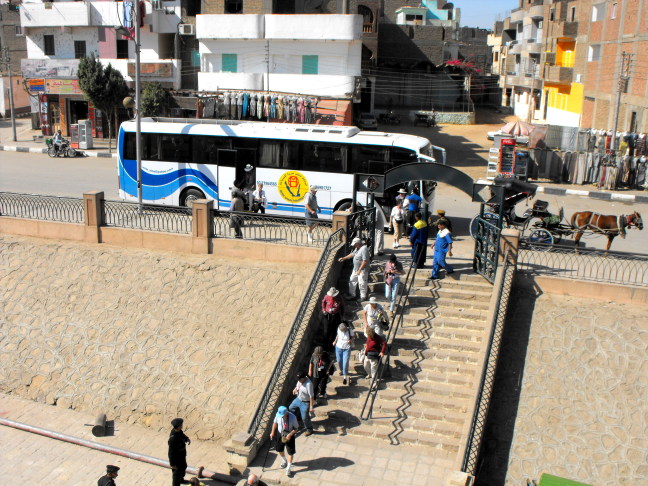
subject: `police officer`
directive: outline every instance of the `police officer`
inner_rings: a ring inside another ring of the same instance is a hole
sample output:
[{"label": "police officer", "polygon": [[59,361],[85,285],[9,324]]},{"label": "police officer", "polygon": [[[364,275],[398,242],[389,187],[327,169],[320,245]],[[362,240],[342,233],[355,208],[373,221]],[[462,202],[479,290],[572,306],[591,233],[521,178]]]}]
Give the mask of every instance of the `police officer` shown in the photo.
[{"label": "police officer", "polygon": [[433,220],[433,218],[431,215],[428,219],[428,223],[435,233],[437,229],[437,225],[441,222],[445,224],[447,229],[452,233],[452,224],[449,218],[447,218],[445,211],[440,208],[437,212],[437,219]]},{"label": "police officer", "polygon": [[118,475],[119,467],[112,465],[106,465],[106,474],[99,479],[97,483],[98,486],[117,486],[114,480]]},{"label": "police officer", "polygon": [[190,439],[186,436],[182,430],[184,420],[180,418],[176,418],[171,421],[172,429],[168,441],[168,451],[169,463],[172,470],[172,486],[178,486],[181,484],[190,484],[190,482],[184,479],[185,472],[187,468],[187,458],[186,445],[191,443]]}]

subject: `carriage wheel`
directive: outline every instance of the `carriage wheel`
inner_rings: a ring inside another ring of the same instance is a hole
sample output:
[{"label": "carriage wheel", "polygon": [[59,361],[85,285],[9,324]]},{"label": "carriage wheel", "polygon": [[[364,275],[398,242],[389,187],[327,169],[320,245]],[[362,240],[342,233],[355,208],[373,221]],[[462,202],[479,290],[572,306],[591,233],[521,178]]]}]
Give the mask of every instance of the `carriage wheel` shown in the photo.
[{"label": "carriage wheel", "polygon": [[[486,212],[483,215],[482,219],[497,227],[499,219],[498,215],[491,213]],[[469,227],[469,231],[472,238],[476,239],[478,228],[478,223],[479,215],[472,219]]]},{"label": "carriage wheel", "polygon": [[538,251],[548,251],[554,243],[554,239],[551,233],[545,229],[537,229],[532,231],[528,238],[528,241],[531,248]]}]

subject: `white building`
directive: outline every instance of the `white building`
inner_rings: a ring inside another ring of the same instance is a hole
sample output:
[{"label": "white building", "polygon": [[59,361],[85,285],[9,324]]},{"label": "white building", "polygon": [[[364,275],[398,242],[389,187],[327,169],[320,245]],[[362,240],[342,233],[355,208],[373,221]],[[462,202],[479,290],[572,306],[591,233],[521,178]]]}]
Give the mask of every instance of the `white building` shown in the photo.
[{"label": "white building", "polygon": [[324,97],[351,99],[356,91],[361,74],[361,64],[363,17],[359,15],[196,15],[196,36],[199,42],[201,71],[198,76],[199,91],[214,91],[226,89],[247,90],[262,90],[302,94]]},{"label": "white building", "polygon": [[[116,32],[116,28],[125,24],[126,15],[123,2],[101,1],[65,1],[47,2],[26,0],[21,4],[20,11],[22,32],[26,37],[28,59],[24,59],[21,64],[23,76],[27,81],[32,93],[38,95],[38,110],[41,114],[41,125],[45,134],[50,134],[59,128],[67,135],[70,124],[76,123],[79,119],[90,118],[95,121],[94,136],[101,136],[104,123],[84,99],[78,85],[77,72],[79,59],[94,52],[104,65],[110,64],[121,72],[128,83],[134,82],[135,52],[134,42]],[[180,61],[174,58],[174,41],[180,20],[180,0],[160,2],[142,2],[145,7],[144,24],[141,30],[141,66],[142,82],[157,81],[170,88],[180,88]]]}]

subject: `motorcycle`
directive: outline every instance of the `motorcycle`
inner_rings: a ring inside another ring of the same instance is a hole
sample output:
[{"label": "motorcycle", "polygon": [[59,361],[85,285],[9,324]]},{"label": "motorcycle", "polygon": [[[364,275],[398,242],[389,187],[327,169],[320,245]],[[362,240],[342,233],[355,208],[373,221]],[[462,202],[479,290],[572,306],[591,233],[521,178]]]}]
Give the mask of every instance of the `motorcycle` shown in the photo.
[{"label": "motorcycle", "polygon": [[61,156],[68,157],[77,157],[77,152],[74,148],[70,147],[70,140],[63,139],[60,145],[58,146],[53,143],[53,139],[50,138],[46,139],[47,153],[50,157],[57,157]]},{"label": "motorcycle", "polygon": [[396,114],[392,111],[387,111],[389,112],[379,114],[378,119],[380,123],[385,124],[395,125],[399,125],[401,121],[400,116],[401,115]]}]

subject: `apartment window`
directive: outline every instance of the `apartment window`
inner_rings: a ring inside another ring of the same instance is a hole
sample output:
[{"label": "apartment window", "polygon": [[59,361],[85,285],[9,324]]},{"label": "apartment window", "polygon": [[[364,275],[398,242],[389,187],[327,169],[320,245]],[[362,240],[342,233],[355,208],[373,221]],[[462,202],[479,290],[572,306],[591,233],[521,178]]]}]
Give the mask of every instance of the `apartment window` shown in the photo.
[{"label": "apartment window", "polygon": [[498,52],[494,52],[494,62],[498,62],[499,58],[499,54]]},{"label": "apartment window", "polygon": [[86,42],[84,41],[74,41],[75,60],[76,59],[80,59],[86,56]]},{"label": "apartment window", "polygon": [[243,1],[241,0],[225,0],[224,7],[225,13],[234,14],[243,12]]},{"label": "apartment window", "polygon": [[51,56],[55,55],[55,51],[54,36],[52,35],[45,35],[43,36],[44,46],[44,54],[47,55],[51,55]]},{"label": "apartment window", "polygon": [[18,25],[16,25],[15,28],[15,35],[18,36],[22,36],[24,35],[22,29],[22,27]]},{"label": "apartment window", "polygon": [[596,5],[595,4],[592,8],[592,22],[600,21],[604,19],[605,15],[605,6],[604,2]]},{"label": "apartment window", "polygon": [[128,59],[128,40],[119,40],[119,38],[116,42],[117,54],[117,59]]},{"label": "apartment window", "polygon": [[601,45],[591,45],[589,46],[588,57],[588,61],[592,62],[593,61],[599,61],[601,56]]},{"label": "apartment window", "polygon": [[222,72],[237,72],[237,54],[222,54]]},{"label": "apartment window", "polygon": [[613,3],[612,6],[611,10],[610,19],[616,19],[618,3]]},{"label": "apartment window", "polygon": [[576,18],[576,7],[571,7],[570,10],[570,17],[569,17],[571,22],[574,22]]},{"label": "apartment window", "polygon": [[550,10],[550,16],[549,20],[551,21],[555,21],[555,8],[552,7]]},{"label": "apartment window", "polygon": [[318,55],[302,55],[302,74],[318,74]]}]

